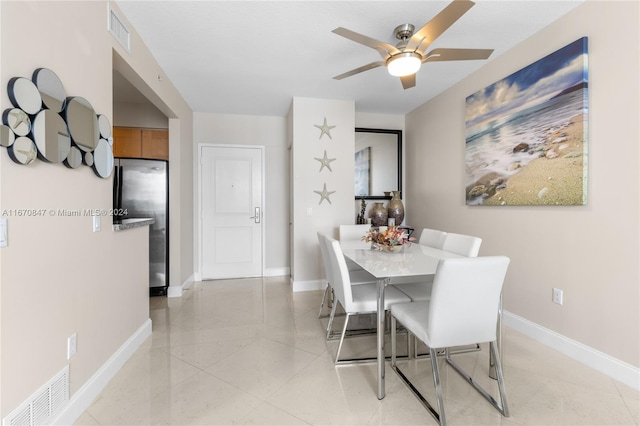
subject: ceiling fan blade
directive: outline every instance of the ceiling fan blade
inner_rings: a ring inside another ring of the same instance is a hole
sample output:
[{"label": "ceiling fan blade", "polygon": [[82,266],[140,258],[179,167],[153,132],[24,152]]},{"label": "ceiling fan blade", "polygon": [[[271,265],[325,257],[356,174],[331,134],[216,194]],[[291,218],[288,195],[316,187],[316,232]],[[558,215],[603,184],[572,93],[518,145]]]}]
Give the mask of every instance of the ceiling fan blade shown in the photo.
[{"label": "ceiling fan blade", "polygon": [[354,69],[334,77],[333,78],[333,79],[340,80],[347,77],[366,71],[377,67],[382,66],[385,64],[383,61],[376,61],[378,62],[373,62],[363,66]]},{"label": "ceiling fan blade", "polygon": [[382,57],[385,60],[390,56],[401,52],[393,45],[380,41],[374,39],[352,31],[342,27],[338,27],[331,32],[374,49],[378,51]]},{"label": "ceiling fan blade", "polygon": [[400,77],[402,85],[405,90],[414,87],[416,84],[416,73],[409,75],[401,77]]},{"label": "ceiling fan blade", "polygon": [[492,53],[494,49],[468,49],[446,48],[439,48],[433,50],[426,54],[422,62],[452,61],[461,60],[478,60],[487,59]]},{"label": "ceiling fan blade", "polygon": [[416,51],[420,53],[426,51],[430,44],[436,39],[471,8],[476,3],[468,0],[454,0],[437,15],[416,32],[410,38],[404,51]]}]

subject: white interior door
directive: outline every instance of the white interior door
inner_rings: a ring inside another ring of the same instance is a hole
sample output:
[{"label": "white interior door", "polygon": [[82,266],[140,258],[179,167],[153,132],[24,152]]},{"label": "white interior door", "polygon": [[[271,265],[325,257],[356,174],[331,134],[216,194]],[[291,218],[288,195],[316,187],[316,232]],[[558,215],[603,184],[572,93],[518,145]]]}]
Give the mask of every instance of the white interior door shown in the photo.
[{"label": "white interior door", "polygon": [[262,276],[262,149],[254,147],[228,147],[202,146],[200,163],[201,167],[201,271],[203,279],[253,277]]}]

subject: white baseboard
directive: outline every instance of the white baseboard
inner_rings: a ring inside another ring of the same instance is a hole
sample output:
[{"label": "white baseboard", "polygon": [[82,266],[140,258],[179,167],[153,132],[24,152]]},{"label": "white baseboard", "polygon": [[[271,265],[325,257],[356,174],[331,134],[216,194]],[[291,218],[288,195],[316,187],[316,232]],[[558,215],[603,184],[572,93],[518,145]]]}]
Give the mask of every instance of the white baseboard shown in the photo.
[{"label": "white baseboard", "polygon": [[196,280],[195,278],[195,274],[190,275],[181,285],[171,286],[167,287],[167,297],[171,298],[176,297],[182,297],[183,291],[188,290]]},{"label": "white baseboard", "polygon": [[289,276],[290,274],[290,267],[280,267],[278,268],[267,268],[264,272],[264,276],[266,277],[283,276]]},{"label": "white baseboard", "polygon": [[326,280],[322,280],[300,281],[296,281],[292,280],[292,292],[310,291],[319,290],[324,290],[326,286]]},{"label": "white baseboard", "polygon": [[569,338],[512,313],[504,311],[503,316],[503,324],[520,332],[606,375],[635,389],[640,391],[640,368],[631,365]]},{"label": "white baseboard", "polygon": [[202,276],[200,272],[194,272],[193,276],[194,278],[194,282],[197,282],[202,281]]},{"label": "white baseboard", "polygon": [[174,286],[169,286],[167,289],[167,297],[172,298],[182,297],[182,292],[183,290],[182,285],[176,285]]},{"label": "white baseboard", "polygon": [[148,318],[139,329],[132,335],[126,341],[92,376],[85,384],[72,395],[67,406],[64,408],[52,422],[53,425],[71,425],[86,411],[94,400],[104,389],[109,382],[146,339],[152,334],[152,322]]}]

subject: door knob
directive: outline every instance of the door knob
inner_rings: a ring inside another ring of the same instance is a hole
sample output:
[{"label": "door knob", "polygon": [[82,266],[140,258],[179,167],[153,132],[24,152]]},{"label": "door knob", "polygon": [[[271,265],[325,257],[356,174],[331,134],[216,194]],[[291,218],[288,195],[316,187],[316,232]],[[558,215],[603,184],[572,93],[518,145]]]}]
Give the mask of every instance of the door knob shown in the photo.
[{"label": "door knob", "polygon": [[250,217],[250,219],[254,219],[255,221],[255,223],[260,223],[260,207],[255,207],[255,212],[253,217]]}]

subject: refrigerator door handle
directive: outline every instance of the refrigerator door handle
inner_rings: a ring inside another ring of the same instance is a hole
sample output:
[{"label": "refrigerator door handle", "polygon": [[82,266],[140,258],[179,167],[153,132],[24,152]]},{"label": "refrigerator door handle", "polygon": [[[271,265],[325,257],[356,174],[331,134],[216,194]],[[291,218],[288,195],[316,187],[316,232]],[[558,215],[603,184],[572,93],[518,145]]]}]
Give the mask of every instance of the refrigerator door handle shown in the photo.
[{"label": "refrigerator door handle", "polygon": [[260,213],[260,207],[255,207],[255,212],[253,217],[250,217],[250,219],[254,219],[255,221],[255,223],[260,223],[261,216]]}]

